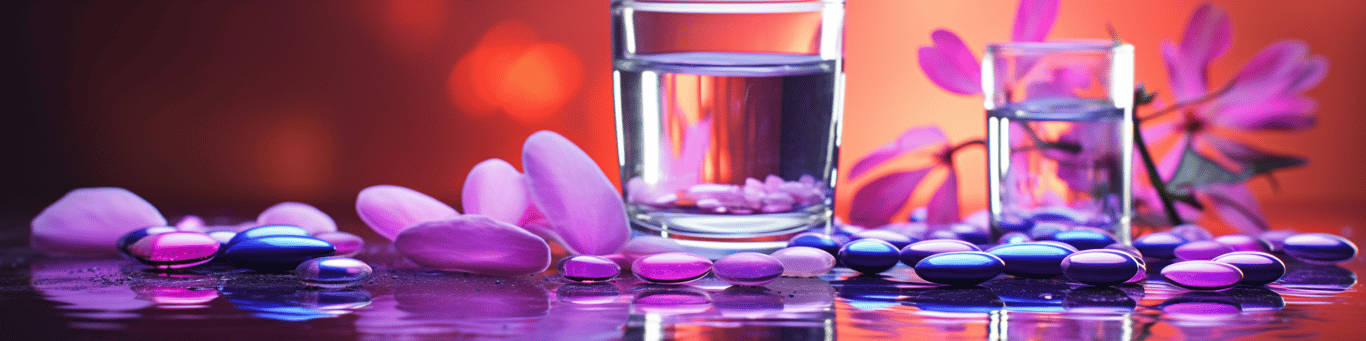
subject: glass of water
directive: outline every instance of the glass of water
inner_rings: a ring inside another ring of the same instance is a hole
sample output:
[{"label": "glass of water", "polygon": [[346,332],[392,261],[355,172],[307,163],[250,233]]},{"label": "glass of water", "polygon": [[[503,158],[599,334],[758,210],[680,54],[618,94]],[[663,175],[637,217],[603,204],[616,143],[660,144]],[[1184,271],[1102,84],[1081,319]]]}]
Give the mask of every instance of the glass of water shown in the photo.
[{"label": "glass of water", "polygon": [[1133,79],[1133,46],[1112,41],[1085,40],[1081,41],[1017,42],[988,45],[983,64],[983,83],[988,126],[989,207],[993,229],[998,232],[1023,231],[1043,223],[1062,224],[1061,229],[1080,227],[1097,228],[1112,232],[1119,241],[1127,243],[1130,238],[1130,222],[1132,213]]},{"label": "glass of water", "polygon": [[715,257],[739,251],[766,251],[784,247],[789,236],[812,228],[829,228],[841,125],[844,80],[842,47],[844,8],[843,0],[744,0],[616,0],[612,2],[614,83],[619,164],[628,214],[636,233],[669,237],[699,254]]}]

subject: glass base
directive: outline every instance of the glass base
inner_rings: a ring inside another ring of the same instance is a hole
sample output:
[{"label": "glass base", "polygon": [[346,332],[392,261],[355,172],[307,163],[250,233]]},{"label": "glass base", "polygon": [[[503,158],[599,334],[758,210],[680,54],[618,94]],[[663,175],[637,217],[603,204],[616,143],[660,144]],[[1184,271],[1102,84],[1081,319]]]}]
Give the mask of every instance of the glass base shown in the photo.
[{"label": "glass base", "polygon": [[657,211],[638,206],[628,208],[634,235],[644,235],[659,236],[675,240],[689,252],[713,259],[739,252],[757,252],[767,254],[787,246],[787,241],[796,234],[814,229],[828,229],[831,211],[823,205],[796,211],[781,213],[738,215],[688,213]]}]

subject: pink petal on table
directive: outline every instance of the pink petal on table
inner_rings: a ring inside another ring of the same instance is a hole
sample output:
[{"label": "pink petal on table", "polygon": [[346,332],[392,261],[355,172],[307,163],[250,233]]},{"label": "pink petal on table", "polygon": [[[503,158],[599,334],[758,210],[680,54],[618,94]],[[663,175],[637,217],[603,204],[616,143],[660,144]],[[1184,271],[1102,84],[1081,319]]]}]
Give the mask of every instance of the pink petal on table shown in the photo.
[{"label": "pink petal on table", "polygon": [[1227,14],[1224,10],[1209,3],[1205,3],[1193,13],[1189,23],[1184,32],[1181,43],[1181,52],[1187,57],[1189,62],[1198,63],[1203,68],[1226,52],[1231,43],[1231,24]]},{"label": "pink petal on table", "polygon": [[478,215],[464,215],[456,217],[421,223],[403,230],[396,237],[394,243],[396,249],[406,258],[419,265],[436,269],[499,276],[514,276],[538,273],[548,268],[551,256],[550,248],[544,240],[516,226]]},{"label": "pink petal on table", "polygon": [[256,222],[260,225],[293,225],[304,229],[310,234],[314,234],[337,231],[337,226],[335,222],[329,215],[310,205],[296,202],[282,202],[266,209],[259,215]]},{"label": "pink petal on table", "polygon": [[458,216],[458,212],[449,206],[427,195],[405,187],[390,185],[375,185],[362,190],[358,195],[356,207],[359,218],[379,234],[392,241],[404,229],[419,223]]},{"label": "pink petal on table", "polygon": [[102,187],[98,188],[83,188],[72,190],[46,208],[32,220],[31,246],[38,252],[49,256],[70,257],[107,255],[116,253],[115,242],[121,236],[133,230],[154,226],[165,226],[168,222],[156,208],[139,196],[123,188]]},{"label": "pink petal on table", "polygon": [[621,249],[629,238],[629,228],[621,196],[599,167],[585,152],[561,135],[547,130],[533,133],[524,143],[522,156],[532,200],[552,225],[567,250],[574,254],[585,255],[602,255],[614,253]]},{"label": "pink petal on table", "polygon": [[849,170],[848,179],[854,179],[884,163],[901,155],[919,150],[931,144],[946,145],[949,140],[937,126],[922,126],[911,128],[904,132],[895,140],[880,146],[857,161]]},{"label": "pink petal on table", "polygon": [[[973,95],[981,93],[981,70],[967,67],[962,64],[965,54],[970,60],[972,55],[970,51],[958,36],[949,31],[943,30],[937,30],[930,35],[936,46],[922,46],[918,51],[918,62],[922,70],[931,81],[945,90],[962,95]],[[975,58],[970,65],[976,66]]]},{"label": "pink petal on table", "polygon": [[1208,196],[1215,211],[1221,219],[1242,233],[1255,235],[1270,229],[1255,197],[1244,183],[1234,184],[1213,183],[1205,185],[1201,192]]},{"label": "pink petal on table", "polygon": [[462,193],[462,203],[465,214],[476,214],[486,216],[509,224],[520,225],[530,205],[529,193],[526,184],[525,177],[506,161],[497,158],[485,160],[474,166],[469,173],[464,183]]},{"label": "pink petal on table", "polygon": [[932,168],[914,170],[893,173],[882,176],[867,183],[857,191],[851,201],[851,207],[849,217],[851,224],[865,227],[875,227],[885,225],[904,207],[919,184]]},{"label": "pink petal on table", "polygon": [[948,171],[947,177],[934,194],[927,206],[927,214],[926,223],[932,226],[944,224],[953,224],[961,221],[961,215],[959,207],[957,175],[950,164]]},{"label": "pink petal on table", "polygon": [[1012,32],[1012,41],[1023,42],[1031,42],[1044,41],[1055,22],[1059,5],[1059,0],[1022,0],[1019,5]]}]

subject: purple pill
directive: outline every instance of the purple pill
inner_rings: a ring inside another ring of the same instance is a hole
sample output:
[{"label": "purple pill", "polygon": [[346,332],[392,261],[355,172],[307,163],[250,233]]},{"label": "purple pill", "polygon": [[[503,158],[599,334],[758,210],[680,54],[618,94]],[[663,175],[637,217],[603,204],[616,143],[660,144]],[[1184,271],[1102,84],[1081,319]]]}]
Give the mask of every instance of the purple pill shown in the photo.
[{"label": "purple pill", "polygon": [[1268,252],[1270,248],[1265,242],[1258,238],[1246,235],[1238,234],[1230,234],[1216,237],[1212,240],[1229,247],[1235,251],[1249,251]]},{"label": "purple pill", "polygon": [[1327,264],[1336,263],[1352,259],[1358,253],[1358,249],[1351,241],[1336,235],[1321,233],[1303,233],[1287,237],[1283,243],[1283,249],[1286,254],[1306,262],[1318,264]]},{"label": "purple pill", "polygon": [[212,260],[217,253],[220,246],[219,242],[206,234],[197,232],[168,232],[146,236],[142,238],[128,247],[129,254],[139,261],[147,265],[162,269],[173,269],[184,268],[202,264]]},{"label": "purple pill", "polygon": [[1096,286],[1111,286],[1124,283],[1134,278],[1144,267],[1130,254],[1124,251],[1105,249],[1094,249],[1076,252],[1066,257],[1061,264],[1063,274],[1068,278],[1080,283]]},{"label": "purple pill", "polygon": [[1207,260],[1193,260],[1175,263],[1167,266],[1161,271],[1161,276],[1174,285],[1191,290],[1220,290],[1230,288],[1243,280],[1244,275],[1240,269],[1231,264]]},{"label": "purple pill", "polygon": [[116,247],[120,253],[129,258],[133,258],[128,249],[131,245],[148,236],[153,235],[171,232],[177,232],[176,228],[169,226],[155,226],[151,227],[143,228],[128,232],[116,240]]},{"label": "purple pill", "polygon": [[1243,272],[1244,278],[1239,284],[1255,286],[1269,284],[1284,276],[1287,270],[1285,264],[1278,258],[1268,253],[1252,251],[1242,251],[1225,254],[1217,257],[1212,261],[1227,263],[1236,267]]},{"label": "purple pill", "polygon": [[1271,252],[1282,252],[1284,240],[1289,237],[1298,233],[1298,232],[1291,230],[1272,230],[1263,232],[1260,234],[1259,238],[1266,242]]},{"label": "purple pill", "polygon": [[699,279],[706,275],[712,268],[712,262],[707,258],[694,254],[679,252],[668,252],[648,256],[638,259],[632,263],[632,272],[640,279],[654,283],[667,284],[685,283]]},{"label": "purple pill", "polygon": [[813,277],[822,275],[830,271],[837,263],[835,257],[822,250],[814,248],[797,246],[781,249],[771,254],[771,256],[780,261],[784,268],[783,276],[796,277]]},{"label": "purple pill", "polygon": [[1235,251],[1231,248],[1223,244],[1217,242],[1206,240],[1200,240],[1187,243],[1177,247],[1173,251],[1174,255],[1179,259],[1184,261],[1199,260],[1211,260],[1220,255]]},{"label": "purple pill", "polygon": [[1169,259],[1177,257],[1174,252],[1176,248],[1187,243],[1187,239],[1171,232],[1155,232],[1140,237],[1134,240],[1133,246],[1141,252],[1143,256],[1161,259]]},{"label": "purple pill", "polygon": [[1198,225],[1192,224],[1184,224],[1173,227],[1169,232],[1182,237],[1189,241],[1198,241],[1209,240],[1213,238],[1213,234],[1206,229]]},{"label": "purple pill", "polygon": [[914,266],[920,261],[927,257],[940,253],[964,251],[981,251],[981,249],[975,245],[964,241],[952,239],[934,239],[913,243],[901,249],[899,253],[900,262],[910,266]]},{"label": "purple pill", "polygon": [[620,274],[621,270],[620,266],[612,260],[599,256],[579,255],[567,257],[560,261],[557,267],[561,275],[567,279],[580,282],[593,282],[610,280]]},{"label": "purple pill", "polygon": [[712,270],[717,278],[734,285],[757,286],[769,283],[781,277],[784,272],[784,266],[782,262],[774,257],[760,253],[748,252],[742,252],[724,256],[713,263]]}]

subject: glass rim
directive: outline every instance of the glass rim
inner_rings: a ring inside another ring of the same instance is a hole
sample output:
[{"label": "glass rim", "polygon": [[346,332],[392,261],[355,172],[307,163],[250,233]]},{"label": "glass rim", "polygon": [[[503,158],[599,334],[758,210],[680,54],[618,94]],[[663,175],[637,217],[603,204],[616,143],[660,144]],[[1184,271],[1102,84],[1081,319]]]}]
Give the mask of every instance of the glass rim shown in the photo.
[{"label": "glass rim", "polygon": [[1044,53],[1066,51],[1110,51],[1118,49],[1132,49],[1132,45],[1126,43],[1103,39],[1056,39],[1039,42],[995,42],[987,44],[987,51],[989,52],[1010,50],[1028,53]]}]

